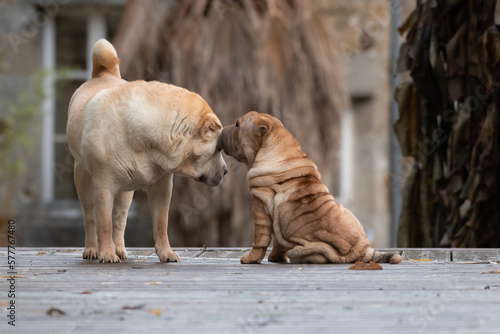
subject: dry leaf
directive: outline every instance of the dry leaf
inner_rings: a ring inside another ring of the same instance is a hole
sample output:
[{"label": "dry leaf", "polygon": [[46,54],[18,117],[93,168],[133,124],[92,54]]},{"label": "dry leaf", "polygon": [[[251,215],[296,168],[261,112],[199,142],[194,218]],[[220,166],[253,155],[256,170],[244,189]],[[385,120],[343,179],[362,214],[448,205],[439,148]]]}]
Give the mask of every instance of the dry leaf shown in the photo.
[{"label": "dry leaf", "polygon": [[159,285],[163,283],[161,282],[152,282],[148,283],[145,283],[145,285]]},{"label": "dry leaf", "polygon": [[429,262],[432,260],[430,259],[408,259],[409,261],[420,262]]},{"label": "dry leaf", "polygon": [[162,275],[169,275],[171,273],[165,273]]},{"label": "dry leaf", "polygon": [[85,291],[81,292],[81,294],[92,294],[92,292],[90,291]]},{"label": "dry leaf", "polygon": [[146,262],[146,260],[136,260],[133,262]]},{"label": "dry leaf", "polygon": [[51,309],[47,310],[46,314],[51,316],[54,315],[63,315],[67,314],[63,311],[57,308],[49,308]]},{"label": "dry leaf", "polygon": [[2,276],[2,278],[25,278],[25,276],[21,275],[16,275],[12,276]]},{"label": "dry leaf", "polygon": [[42,252],[39,252],[36,254],[40,255],[44,255],[48,254],[44,251],[40,251]]},{"label": "dry leaf", "polygon": [[148,312],[153,314],[157,316],[160,316],[162,312],[162,310],[158,308],[159,309],[152,309],[148,310]]},{"label": "dry leaf", "polygon": [[349,267],[349,270],[383,270],[382,266],[372,261],[371,261],[368,263],[366,263],[361,261],[357,261],[353,266]]},{"label": "dry leaf", "polygon": [[480,274],[500,274],[500,270],[494,270],[492,271],[483,272]]},{"label": "dry leaf", "polygon": [[139,304],[141,305],[131,306],[123,306],[122,309],[127,310],[137,310],[142,309],[147,305],[145,304]]}]

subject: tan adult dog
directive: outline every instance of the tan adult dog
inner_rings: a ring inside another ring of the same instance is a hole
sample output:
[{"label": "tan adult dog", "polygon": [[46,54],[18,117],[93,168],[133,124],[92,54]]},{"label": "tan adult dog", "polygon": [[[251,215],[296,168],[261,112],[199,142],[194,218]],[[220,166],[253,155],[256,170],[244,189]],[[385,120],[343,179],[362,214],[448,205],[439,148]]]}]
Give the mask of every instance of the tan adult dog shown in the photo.
[{"label": "tan adult dog", "polygon": [[75,183],[84,214],[85,230],[85,247],[83,258],[89,259],[98,258],[100,262],[118,262],[127,257],[124,242],[124,234],[128,210],[135,190],[140,189],[147,191],[153,222],[155,246],[156,252],[162,262],[179,261],[179,257],[172,250],[167,236],[168,214],[172,188],[172,175],[177,174],[194,178],[211,186],[218,186],[227,170],[221,154],[220,138],[222,126],[219,120],[208,105],[200,96],[185,89],[163,83],[139,81],[128,82],[120,78],[118,54],[108,41],[101,39],[95,44],[92,54],[93,67],[92,78],[76,90],[70,102],[67,129],[68,144],[75,159]]},{"label": "tan adult dog", "polygon": [[356,261],[368,261],[398,263],[403,259],[400,255],[379,252],[370,247],[370,243],[361,224],[350,211],[334,201],[326,186],[320,180],[320,175],[315,164],[302,151],[298,142],[279,120],[267,114],[250,112],[238,119],[235,124],[224,128],[222,135],[222,146],[226,154],[247,165],[249,169],[247,177],[250,189],[253,196],[254,240],[251,251],[241,258],[241,263],[261,263],[274,234],[273,248],[267,260],[274,262],[286,262],[288,257],[292,263],[348,263]]}]

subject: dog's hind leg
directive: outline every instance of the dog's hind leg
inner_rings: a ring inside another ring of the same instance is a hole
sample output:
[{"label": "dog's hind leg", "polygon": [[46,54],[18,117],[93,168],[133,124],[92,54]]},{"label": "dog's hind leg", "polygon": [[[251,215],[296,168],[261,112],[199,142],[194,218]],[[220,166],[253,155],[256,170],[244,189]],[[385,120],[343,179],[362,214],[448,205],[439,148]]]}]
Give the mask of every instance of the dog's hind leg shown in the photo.
[{"label": "dog's hind leg", "polygon": [[74,180],[80,202],[82,206],[85,229],[85,248],[83,252],[83,259],[97,259],[97,236],[93,197],[91,177],[90,175],[79,162],[75,162],[74,173]]},{"label": "dog's hind leg", "polygon": [[110,179],[109,175],[103,174],[93,175],[92,184],[93,197],[94,201],[94,207],[96,220],[98,247],[98,258],[100,262],[109,262],[113,263],[120,262],[120,258],[115,254],[115,246],[113,240],[113,229],[112,214],[114,198],[117,190],[113,189],[113,184],[110,184],[108,180]]},{"label": "dog's hind leg", "polygon": [[121,259],[127,259],[127,254],[125,246],[124,236],[129,208],[133,197],[134,191],[128,191],[126,192],[119,192],[115,197],[113,204],[112,218],[113,222],[113,241],[115,245],[115,252],[117,256]]}]

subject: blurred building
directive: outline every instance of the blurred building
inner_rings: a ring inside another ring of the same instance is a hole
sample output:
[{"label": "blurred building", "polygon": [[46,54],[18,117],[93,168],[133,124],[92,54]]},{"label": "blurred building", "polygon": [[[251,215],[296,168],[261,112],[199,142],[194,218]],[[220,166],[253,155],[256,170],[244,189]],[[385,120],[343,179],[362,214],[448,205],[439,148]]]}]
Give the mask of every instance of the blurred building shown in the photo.
[{"label": "blurred building", "polygon": [[[11,0],[0,3],[0,99],[2,106],[0,117],[7,102],[15,103],[19,92],[32,83],[29,78],[32,73],[44,69],[43,85],[46,95],[41,105],[38,132],[31,134],[36,137],[36,149],[17,200],[19,207],[15,217],[19,222],[22,246],[83,246],[84,238],[83,221],[73,182],[72,159],[66,143],[65,130],[69,100],[75,89],[90,77],[91,63],[89,55],[94,42],[100,38],[113,39],[123,14],[125,0],[59,0]],[[344,206],[352,210],[363,224],[375,247],[387,247],[395,245],[393,239],[397,210],[391,210],[391,203],[397,203],[398,191],[401,186],[396,155],[391,158],[391,133],[392,89],[391,68],[394,61],[395,20],[401,21],[413,6],[413,1],[367,0],[314,0],[337,38],[348,72],[347,81],[353,109],[346,111],[341,124],[340,185],[333,193]],[[152,225],[149,221],[128,225],[126,236],[128,246],[152,246]],[[129,219],[134,220],[136,208],[133,204]]]}]

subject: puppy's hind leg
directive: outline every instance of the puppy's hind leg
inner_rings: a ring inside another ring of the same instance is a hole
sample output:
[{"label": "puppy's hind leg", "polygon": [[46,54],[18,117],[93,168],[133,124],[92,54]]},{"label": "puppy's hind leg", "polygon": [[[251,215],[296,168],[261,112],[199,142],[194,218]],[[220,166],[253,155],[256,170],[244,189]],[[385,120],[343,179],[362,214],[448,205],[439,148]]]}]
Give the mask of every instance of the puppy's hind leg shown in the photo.
[{"label": "puppy's hind leg", "polygon": [[[295,240],[293,241],[300,244],[287,252],[287,256],[289,257],[291,263],[312,263],[316,264],[331,263],[346,263],[350,262],[345,256],[341,255],[330,245],[326,243],[322,242],[308,242]],[[305,245],[299,245],[303,243]]]},{"label": "puppy's hind leg", "polygon": [[91,177],[90,175],[79,162],[75,162],[74,173],[74,180],[80,202],[82,206],[85,229],[85,248],[83,252],[83,259],[97,259],[97,236],[95,215],[92,186]]},{"label": "puppy's hind leg", "polygon": [[268,261],[271,262],[282,263],[287,262],[287,258],[285,249],[282,248],[277,241],[275,237],[273,241],[273,246],[271,251],[268,257]]},{"label": "puppy's hind leg", "polygon": [[112,217],[113,225],[113,231],[112,235],[115,246],[115,252],[117,256],[121,259],[127,259],[127,253],[125,247],[124,236],[129,208],[133,197],[134,191],[128,191],[126,192],[119,192],[115,197],[113,205]]},{"label": "puppy's hind leg", "polygon": [[310,255],[301,257],[296,257],[290,258],[290,262],[293,264],[300,264],[298,263],[305,264],[324,264],[329,263],[328,259],[326,258],[321,254],[314,254]]}]

